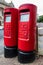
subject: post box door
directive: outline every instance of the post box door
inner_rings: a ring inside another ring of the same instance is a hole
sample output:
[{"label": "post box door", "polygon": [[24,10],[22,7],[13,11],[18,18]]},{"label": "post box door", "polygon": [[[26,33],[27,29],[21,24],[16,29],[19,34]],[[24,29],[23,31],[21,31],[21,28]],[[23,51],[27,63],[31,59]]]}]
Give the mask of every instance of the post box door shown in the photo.
[{"label": "post box door", "polygon": [[24,12],[26,13],[22,12],[24,13],[20,13],[20,17],[19,26],[19,39],[27,41],[29,40],[29,22],[30,16],[30,12]]},{"label": "post box door", "polygon": [[5,37],[8,36],[6,37],[11,37],[11,14],[6,14],[5,17]]}]

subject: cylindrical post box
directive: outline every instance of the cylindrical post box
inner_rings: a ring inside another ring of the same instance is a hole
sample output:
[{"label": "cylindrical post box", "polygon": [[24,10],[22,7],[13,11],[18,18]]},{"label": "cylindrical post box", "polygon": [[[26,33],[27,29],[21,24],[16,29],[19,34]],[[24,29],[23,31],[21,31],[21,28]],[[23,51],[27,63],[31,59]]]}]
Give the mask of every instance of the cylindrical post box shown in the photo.
[{"label": "cylindrical post box", "polygon": [[19,12],[18,17],[19,15],[18,22],[18,58],[19,62],[23,63],[27,63],[33,61],[35,59],[35,55],[36,41],[36,16],[37,12],[36,14],[37,10],[37,7],[35,5],[31,4],[24,4],[19,7]]},{"label": "cylindrical post box", "polygon": [[15,8],[5,8],[4,11],[4,56],[10,58],[8,57],[13,57],[17,55],[17,40],[18,34],[17,32],[18,28],[17,30],[18,26],[18,10]]}]

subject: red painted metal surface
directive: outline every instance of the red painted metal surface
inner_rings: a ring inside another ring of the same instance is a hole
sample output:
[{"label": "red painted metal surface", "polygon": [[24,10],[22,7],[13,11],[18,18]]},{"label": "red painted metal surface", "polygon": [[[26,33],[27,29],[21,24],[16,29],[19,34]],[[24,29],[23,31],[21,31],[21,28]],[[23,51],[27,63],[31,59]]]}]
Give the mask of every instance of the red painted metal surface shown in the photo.
[{"label": "red painted metal surface", "polygon": [[[31,51],[35,50],[36,40],[36,19],[37,11],[37,7],[35,5],[31,4],[24,4],[25,5],[21,5],[19,8],[19,13],[18,18],[19,16],[18,23],[18,49],[25,52]],[[29,18],[28,21],[22,21],[20,20],[21,18],[20,19],[21,15],[22,14],[29,14]]]},{"label": "red painted metal surface", "polygon": [[[18,29],[18,10],[15,8],[7,8],[5,9],[4,10],[4,45],[8,47],[17,46],[17,41]],[[11,16],[11,21],[7,22],[6,21],[6,16]]]}]

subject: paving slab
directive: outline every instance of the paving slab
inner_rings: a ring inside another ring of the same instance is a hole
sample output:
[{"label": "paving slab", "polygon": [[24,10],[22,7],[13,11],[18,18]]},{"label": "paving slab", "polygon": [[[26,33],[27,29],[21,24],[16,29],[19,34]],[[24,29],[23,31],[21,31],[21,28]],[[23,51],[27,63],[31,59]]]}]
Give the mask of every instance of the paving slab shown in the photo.
[{"label": "paving slab", "polygon": [[4,55],[4,42],[3,38],[4,37],[0,38],[0,65],[43,65],[43,56],[40,56],[38,59],[37,57],[33,63],[23,64],[19,63],[18,60],[18,56],[13,58],[5,58]]},{"label": "paving slab", "polygon": [[24,64],[19,63],[18,61],[18,57],[10,58],[5,58],[3,54],[1,55],[0,56],[0,65],[43,65],[43,57],[39,57],[38,59],[34,59],[36,60],[32,63]]}]

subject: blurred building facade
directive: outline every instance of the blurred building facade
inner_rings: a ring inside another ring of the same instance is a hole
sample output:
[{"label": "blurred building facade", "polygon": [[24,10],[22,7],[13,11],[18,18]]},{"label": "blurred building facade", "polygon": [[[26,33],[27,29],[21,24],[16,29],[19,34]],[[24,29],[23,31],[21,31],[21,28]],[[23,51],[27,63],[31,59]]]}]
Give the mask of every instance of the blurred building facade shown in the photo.
[{"label": "blurred building facade", "polygon": [[0,0],[0,26],[2,26],[4,22],[4,8],[9,7],[14,7],[14,5],[11,0],[11,3],[8,3],[4,0]]}]

